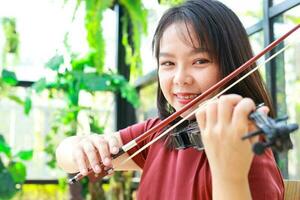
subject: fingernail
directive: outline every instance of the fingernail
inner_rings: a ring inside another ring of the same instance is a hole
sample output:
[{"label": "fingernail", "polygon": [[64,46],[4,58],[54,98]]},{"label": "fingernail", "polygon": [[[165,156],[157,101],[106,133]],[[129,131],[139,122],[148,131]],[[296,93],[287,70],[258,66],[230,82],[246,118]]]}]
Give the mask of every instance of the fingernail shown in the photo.
[{"label": "fingernail", "polygon": [[82,175],[86,176],[87,174],[87,170],[85,169],[82,170]]},{"label": "fingernail", "polygon": [[115,147],[114,146],[112,150],[114,154],[118,153],[119,149],[120,148]]},{"label": "fingernail", "polygon": [[104,160],[104,163],[107,165],[111,164],[110,163],[110,159],[106,157]]},{"label": "fingernail", "polygon": [[113,168],[109,168],[111,169],[107,170],[108,175],[110,175],[114,173],[114,172]]},{"label": "fingernail", "polygon": [[100,169],[101,170],[99,165],[95,165],[95,167],[94,168],[96,173],[100,173]]}]

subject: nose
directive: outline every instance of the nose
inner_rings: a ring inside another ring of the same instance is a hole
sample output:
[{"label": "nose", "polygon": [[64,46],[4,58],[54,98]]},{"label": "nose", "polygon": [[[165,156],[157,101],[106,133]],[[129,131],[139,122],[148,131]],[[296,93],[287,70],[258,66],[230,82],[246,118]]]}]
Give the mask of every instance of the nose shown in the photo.
[{"label": "nose", "polygon": [[176,69],[176,70],[173,80],[174,84],[181,85],[186,85],[191,84],[193,79],[191,74],[190,73],[188,69],[182,66],[178,66]]}]

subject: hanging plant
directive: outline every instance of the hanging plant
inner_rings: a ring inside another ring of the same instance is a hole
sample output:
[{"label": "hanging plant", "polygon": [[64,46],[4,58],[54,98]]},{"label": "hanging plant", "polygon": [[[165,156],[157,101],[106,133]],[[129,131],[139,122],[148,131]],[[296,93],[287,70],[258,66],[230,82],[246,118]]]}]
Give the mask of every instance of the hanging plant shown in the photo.
[{"label": "hanging plant", "polygon": [[102,73],[103,71],[104,64],[105,46],[105,42],[103,36],[103,29],[101,25],[101,23],[103,19],[103,12],[112,6],[113,0],[85,0],[86,13],[85,20],[85,25],[87,32],[87,40],[91,51],[93,52],[92,57],[93,67],[95,67],[98,73]]},{"label": "hanging plant", "polygon": [[19,35],[16,29],[16,20],[13,18],[3,18],[2,23],[3,33],[4,31],[5,42],[3,50],[2,61],[2,65],[5,66],[7,65],[6,60],[7,62],[7,55],[10,54],[14,54],[17,61],[19,49]]},{"label": "hanging plant", "polygon": [[[141,0],[120,0],[119,2],[121,6],[126,10],[122,19],[121,19],[123,24],[122,33],[123,37],[122,38],[122,45],[124,46],[126,53],[126,64],[130,66],[130,70],[131,80],[135,79],[142,74],[142,64],[140,48],[141,48],[141,39],[143,34],[147,34],[147,11],[143,5]],[[132,33],[128,33],[129,27],[131,27]]]}]

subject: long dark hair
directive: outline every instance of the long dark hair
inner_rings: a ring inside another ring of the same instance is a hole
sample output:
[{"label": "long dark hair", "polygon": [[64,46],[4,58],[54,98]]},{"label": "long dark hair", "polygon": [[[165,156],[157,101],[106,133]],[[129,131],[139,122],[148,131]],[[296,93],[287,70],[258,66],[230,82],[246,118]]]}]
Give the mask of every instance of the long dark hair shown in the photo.
[{"label": "long dark hair", "polygon": [[[195,32],[198,40],[201,45],[208,50],[209,54],[218,65],[219,65],[221,78],[223,78],[240,66],[252,57],[253,55],[249,40],[246,32],[242,24],[233,11],[220,2],[212,0],[189,0],[181,5],[173,7],[166,11],[160,20],[154,35],[152,43],[152,48],[158,64],[159,60],[160,42],[164,32],[171,24],[178,23],[185,23],[188,33]],[[264,102],[270,109],[270,116],[274,115],[272,104],[261,77],[258,72],[254,72],[249,76],[226,93],[233,93],[253,99],[256,104]],[[168,103],[163,94],[158,81],[157,98],[157,105],[160,119],[163,119],[167,117],[175,111]],[[238,76],[235,80],[239,78]]]}]

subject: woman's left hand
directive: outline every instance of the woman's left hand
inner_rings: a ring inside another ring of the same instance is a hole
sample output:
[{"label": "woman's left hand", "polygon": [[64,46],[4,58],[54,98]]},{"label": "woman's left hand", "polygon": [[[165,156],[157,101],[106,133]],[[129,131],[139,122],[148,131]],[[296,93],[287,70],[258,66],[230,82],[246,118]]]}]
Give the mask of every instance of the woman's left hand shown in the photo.
[{"label": "woman's left hand", "polygon": [[[255,103],[250,98],[243,98],[238,95],[231,94],[222,96],[217,100],[210,103],[204,108],[200,108],[196,115],[197,120],[201,131],[201,135],[206,154],[208,159],[213,179],[216,179],[225,181],[232,181],[238,183],[239,181],[248,179],[248,175],[253,157],[252,148],[251,149],[252,144],[258,141],[258,136],[252,138],[247,140],[241,140],[242,136],[256,129],[255,125],[250,121],[248,117],[251,112],[255,110]],[[263,106],[260,111],[267,113],[269,108]]]}]

